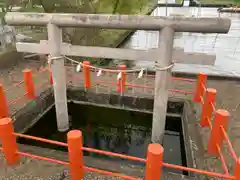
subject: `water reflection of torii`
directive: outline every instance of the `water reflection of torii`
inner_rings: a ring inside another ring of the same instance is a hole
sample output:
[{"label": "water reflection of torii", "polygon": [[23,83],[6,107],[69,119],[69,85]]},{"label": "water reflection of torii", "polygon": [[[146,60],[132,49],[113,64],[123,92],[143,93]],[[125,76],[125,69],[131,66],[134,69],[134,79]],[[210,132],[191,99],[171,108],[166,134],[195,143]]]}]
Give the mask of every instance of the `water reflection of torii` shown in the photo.
[{"label": "water reflection of torii", "polygon": [[[124,128],[117,128],[117,132],[114,136],[110,136],[104,137],[105,145],[105,147],[102,147],[101,142],[102,138],[99,135],[98,131],[94,131],[90,120],[87,120],[86,129],[87,137],[86,142],[87,140],[86,145],[91,148],[96,148],[98,149],[107,148],[108,151],[116,152],[121,153],[126,153],[128,152],[131,145],[131,136],[132,124],[130,127]],[[125,132],[127,135],[127,137],[125,136]],[[128,132],[126,133],[126,129]]]}]

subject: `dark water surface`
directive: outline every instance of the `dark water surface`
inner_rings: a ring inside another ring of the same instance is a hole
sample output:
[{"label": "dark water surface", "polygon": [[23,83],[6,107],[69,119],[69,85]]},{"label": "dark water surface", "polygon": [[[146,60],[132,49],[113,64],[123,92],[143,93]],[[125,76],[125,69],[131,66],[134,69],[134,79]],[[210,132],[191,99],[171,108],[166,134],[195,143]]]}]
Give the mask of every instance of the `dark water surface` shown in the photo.
[{"label": "dark water surface", "polygon": [[[69,114],[71,122],[71,129],[80,129],[83,134],[83,140],[84,146],[103,150],[145,158],[147,153],[147,147],[151,140],[152,114],[148,114],[139,112],[134,112],[87,105],[79,105],[71,103],[72,104],[68,104],[69,108]],[[177,118],[167,117],[166,130],[164,140],[164,162],[181,165],[186,165],[184,145],[182,136],[181,119]],[[54,107],[26,133],[35,136],[59,141],[66,142],[66,132],[58,132],[57,129],[55,111],[55,107]],[[27,144],[66,151],[66,148],[30,140],[23,139],[19,139],[19,143]],[[117,161],[128,161],[126,160],[85,152],[84,155],[99,158],[105,158]],[[183,173],[180,171],[173,171],[176,172]]]}]

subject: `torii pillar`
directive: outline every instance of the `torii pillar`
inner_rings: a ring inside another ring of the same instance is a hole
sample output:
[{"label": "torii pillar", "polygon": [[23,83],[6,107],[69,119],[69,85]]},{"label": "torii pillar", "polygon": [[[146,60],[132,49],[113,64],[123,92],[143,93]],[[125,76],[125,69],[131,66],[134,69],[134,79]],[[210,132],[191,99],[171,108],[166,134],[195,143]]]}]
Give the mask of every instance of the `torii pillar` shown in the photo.
[{"label": "torii pillar", "polygon": [[[154,93],[153,119],[152,124],[152,136],[151,141],[155,143],[159,143],[162,144],[165,129],[166,119],[167,108],[168,98],[169,80],[171,76],[171,68],[166,70],[161,71],[156,68],[155,84]],[[161,68],[167,67],[171,66],[172,62],[173,43],[174,37],[174,31],[173,29],[168,27],[164,27],[160,32],[159,30],[159,39],[158,43],[159,49],[159,54],[158,58],[160,58],[156,61],[156,65]]]},{"label": "torii pillar", "polygon": [[56,112],[57,122],[57,126],[59,131],[63,132],[69,129],[69,125],[68,112],[67,105],[66,84],[66,74],[64,64],[64,59],[62,56],[61,50],[62,38],[62,29],[54,24],[48,23],[47,27],[48,33],[48,40],[49,46],[46,46],[46,48],[50,47],[49,52],[49,58],[52,58],[51,63],[52,61],[51,67],[53,80],[54,94]]}]

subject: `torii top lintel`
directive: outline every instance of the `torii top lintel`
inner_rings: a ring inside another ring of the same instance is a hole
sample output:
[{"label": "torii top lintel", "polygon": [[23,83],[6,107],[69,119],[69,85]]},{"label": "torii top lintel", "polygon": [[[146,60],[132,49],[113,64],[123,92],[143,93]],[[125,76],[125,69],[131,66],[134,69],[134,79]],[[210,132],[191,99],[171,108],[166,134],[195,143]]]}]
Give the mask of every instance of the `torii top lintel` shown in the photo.
[{"label": "torii top lintel", "polygon": [[172,17],[150,16],[128,15],[124,15],[84,14],[67,14],[45,13],[32,13],[12,12],[8,12],[5,17],[7,24],[12,25],[38,25],[43,26],[49,23],[62,27],[71,27],[94,28],[119,29],[144,30],[159,30],[165,27],[169,27],[173,28],[175,32],[184,32],[207,33],[226,33],[229,31],[231,24],[231,20],[224,18],[204,18],[182,17]]}]

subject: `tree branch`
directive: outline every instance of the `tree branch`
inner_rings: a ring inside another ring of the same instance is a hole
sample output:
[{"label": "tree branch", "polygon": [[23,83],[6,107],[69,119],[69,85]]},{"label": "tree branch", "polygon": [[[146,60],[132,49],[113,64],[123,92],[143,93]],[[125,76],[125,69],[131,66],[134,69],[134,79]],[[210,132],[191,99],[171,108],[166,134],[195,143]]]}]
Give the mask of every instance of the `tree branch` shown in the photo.
[{"label": "tree branch", "polygon": [[55,5],[54,0],[40,0],[39,2],[40,6],[41,4],[43,8],[46,13],[52,13],[55,9],[56,6]]},{"label": "tree branch", "polygon": [[116,0],[115,5],[114,3],[114,7],[112,13],[113,14],[115,14],[117,10],[119,2],[119,0]]},{"label": "tree branch", "polygon": [[83,4],[85,11],[83,12],[88,13],[93,13],[94,11],[94,9],[91,2],[89,1],[91,0],[83,0]]}]

